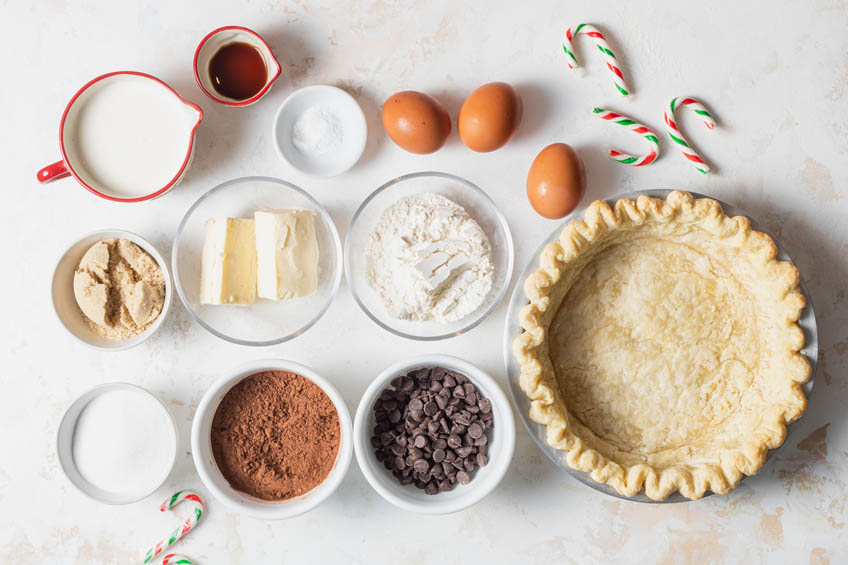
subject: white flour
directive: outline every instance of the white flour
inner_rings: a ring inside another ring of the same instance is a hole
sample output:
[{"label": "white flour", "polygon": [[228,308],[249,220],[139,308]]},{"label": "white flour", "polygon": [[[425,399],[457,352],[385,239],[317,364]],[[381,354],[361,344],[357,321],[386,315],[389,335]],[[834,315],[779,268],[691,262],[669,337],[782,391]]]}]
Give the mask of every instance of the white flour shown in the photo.
[{"label": "white flour", "polygon": [[402,198],[385,210],[371,237],[368,271],[369,282],[381,298],[390,314],[396,318],[420,321],[452,322],[468,316],[481,305],[493,286],[494,270],[490,244],[485,233],[473,218],[458,204],[438,194],[425,193]]}]

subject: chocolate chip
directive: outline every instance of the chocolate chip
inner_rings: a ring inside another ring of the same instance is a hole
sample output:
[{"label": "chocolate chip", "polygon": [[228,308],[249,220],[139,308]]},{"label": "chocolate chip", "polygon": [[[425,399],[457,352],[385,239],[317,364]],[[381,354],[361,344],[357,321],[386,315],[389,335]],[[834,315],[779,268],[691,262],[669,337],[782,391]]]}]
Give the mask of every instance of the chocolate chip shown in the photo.
[{"label": "chocolate chip", "polygon": [[420,474],[425,473],[429,470],[430,466],[426,460],[422,459],[418,459],[413,465],[414,470]]},{"label": "chocolate chip", "polygon": [[439,410],[438,406],[435,402],[431,400],[425,404],[423,409],[425,414],[428,416],[432,416],[436,414]]},{"label": "chocolate chip", "polygon": [[471,422],[471,415],[463,411],[458,414],[455,419],[454,417],[454,422],[463,426],[468,426]]},{"label": "chocolate chip", "polygon": [[486,398],[480,398],[478,401],[478,406],[483,413],[486,414],[491,412],[491,401]]},{"label": "chocolate chip", "polygon": [[483,428],[478,423],[474,422],[468,428],[468,432],[471,437],[475,439],[480,438],[483,434]]},{"label": "chocolate chip", "polygon": [[442,449],[436,449],[433,453],[433,460],[438,463],[441,463],[445,458],[445,451]]},{"label": "chocolate chip", "polygon": [[448,446],[455,449],[459,447],[461,447],[461,441],[458,435],[450,435],[447,440],[447,442]]},{"label": "chocolate chip", "polygon": [[422,448],[428,445],[427,439],[422,435],[420,435],[415,439],[414,443],[415,447],[420,448]]},{"label": "chocolate chip", "polygon": [[396,469],[400,470],[404,468],[405,466],[405,462],[403,458],[401,457],[395,457],[394,461],[394,465]]},{"label": "chocolate chip", "polygon": [[464,471],[459,471],[456,476],[457,480],[459,483],[464,485],[469,483],[471,479],[469,474],[468,473]]},{"label": "chocolate chip", "polygon": [[474,448],[469,446],[470,447],[461,447],[456,449],[456,453],[458,457],[463,458],[463,459],[469,456],[474,450]]},{"label": "chocolate chip", "polygon": [[388,413],[388,420],[392,423],[396,423],[400,421],[402,416],[400,411],[396,409]]},{"label": "chocolate chip", "polygon": [[478,453],[476,457],[476,462],[479,467],[483,467],[487,465],[488,461],[488,456],[482,453]]},{"label": "chocolate chip", "polygon": [[430,495],[434,495],[438,493],[439,491],[438,485],[436,483],[431,481],[431,482],[426,485],[425,489],[424,489],[426,494]]}]

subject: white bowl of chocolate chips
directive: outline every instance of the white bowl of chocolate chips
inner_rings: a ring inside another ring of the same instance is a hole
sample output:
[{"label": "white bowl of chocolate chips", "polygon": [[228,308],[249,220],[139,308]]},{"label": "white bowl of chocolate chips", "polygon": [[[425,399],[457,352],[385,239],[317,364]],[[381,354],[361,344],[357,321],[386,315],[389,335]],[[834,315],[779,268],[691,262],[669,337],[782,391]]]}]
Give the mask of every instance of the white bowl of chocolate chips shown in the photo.
[{"label": "white bowl of chocolate chips", "polygon": [[424,355],[392,365],[382,372],[365,391],[356,413],[353,432],[356,458],[368,482],[387,501],[402,509],[425,514],[447,514],[467,508],[479,501],[495,488],[506,472],[514,451],[515,431],[513,418],[508,400],[494,379],[475,365],[457,358],[443,355]]}]

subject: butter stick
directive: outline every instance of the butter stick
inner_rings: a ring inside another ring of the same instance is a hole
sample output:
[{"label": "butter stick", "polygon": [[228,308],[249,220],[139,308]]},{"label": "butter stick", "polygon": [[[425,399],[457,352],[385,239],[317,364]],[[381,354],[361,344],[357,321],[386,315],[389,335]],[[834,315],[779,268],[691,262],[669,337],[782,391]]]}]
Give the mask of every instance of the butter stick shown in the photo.
[{"label": "butter stick", "polygon": [[254,216],[256,239],[257,273],[257,284],[258,294],[261,298],[280,300],[311,295],[316,292],[318,285],[318,271],[319,251],[316,237],[314,216],[312,211],[303,209],[283,209],[285,210],[257,211]]},{"label": "butter stick", "polygon": [[205,229],[205,240],[202,255],[200,300],[202,304],[253,304],[256,298],[257,266],[254,220],[235,218],[213,218],[206,221]]}]

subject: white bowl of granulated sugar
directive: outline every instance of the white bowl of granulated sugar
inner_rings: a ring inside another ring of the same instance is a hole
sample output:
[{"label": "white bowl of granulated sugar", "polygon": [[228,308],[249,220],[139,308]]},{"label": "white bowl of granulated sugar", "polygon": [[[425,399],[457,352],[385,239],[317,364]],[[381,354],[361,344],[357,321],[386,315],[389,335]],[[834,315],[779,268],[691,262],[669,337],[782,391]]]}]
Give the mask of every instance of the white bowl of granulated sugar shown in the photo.
[{"label": "white bowl of granulated sugar", "polygon": [[278,109],[272,128],[272,134],[278,154],[292,166],[304,173],[318,177],[330,177],[338,175],[352,168],[360,158],[365,148],[367,137],[367,126],[364,113],[355,99],[342,89],[326,85],[314,85],[294,91]]}]

